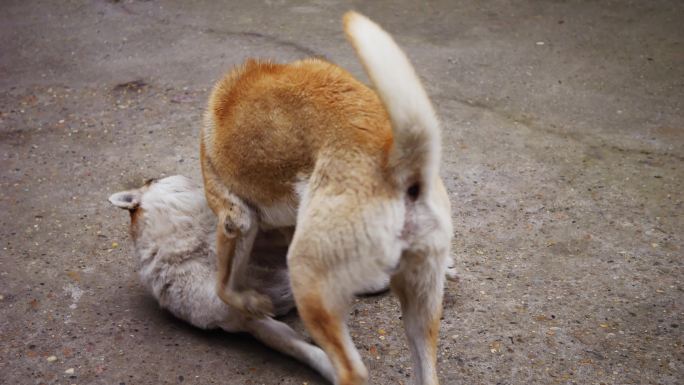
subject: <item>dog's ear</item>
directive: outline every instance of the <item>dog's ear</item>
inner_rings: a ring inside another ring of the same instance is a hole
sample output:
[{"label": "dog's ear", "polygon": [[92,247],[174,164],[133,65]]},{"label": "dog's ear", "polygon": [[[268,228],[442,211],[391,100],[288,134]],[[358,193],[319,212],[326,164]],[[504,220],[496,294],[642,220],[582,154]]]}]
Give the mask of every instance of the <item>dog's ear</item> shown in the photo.
[{"label": "dog's ear", "polygon": [[136,208],[140,205],[141,195],[142,195],[140,191],[136,189],[137,190],[130,190],[118,192],[114,194],[109,197],[109,201],[115,206],[123,209],[132,210]]}]

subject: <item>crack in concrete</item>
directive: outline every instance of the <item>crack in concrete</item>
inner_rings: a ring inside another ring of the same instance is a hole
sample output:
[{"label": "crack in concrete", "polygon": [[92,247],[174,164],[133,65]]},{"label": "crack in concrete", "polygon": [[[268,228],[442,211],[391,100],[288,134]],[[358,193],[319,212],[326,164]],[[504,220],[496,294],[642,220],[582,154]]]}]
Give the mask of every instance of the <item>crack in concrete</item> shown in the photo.
[{"label": "crack in concrete", "polygon": [[[193,24],[174,22],[173,25],[174,28],[182,28],[209,34],[237,37],[253,38],[260,39],[278,46],[291,48],[305,55],[324,59],[325,55],[313,49],[291,41],[281,39],[277,37],[257,32],[245,31],[218,30],[211,27],[204,27]],[[133,10],[116,0],[105,0],[105,3],[113,7],[122,9],[126,15],[136,16],[151,20],[163,25],[169,25],[170,23],[168,19],[160,17],[156,17],[148,14],[141,14]]]},{"label": "crack in concrete", "polygon": [[325,59],[325,55],[313,49],[291,41],[283,40],[271,35],[262,34],[257,32],[243,31],[239,32],[229,31],[217,31],[211,28],[208,28],[202,31],[207,33],[224,34],[230,36],[239,36],[256,38],[265,40],[278,46],[283,46],[295,49],[297,51],[309,56]]},{"label": "crack in concrete", "polygon": [[[561,132],[550,129],[545,124],[535,123],[535,118],[522,114],[518,116],[498,110],[494,107],[477,100],[468,99],[451,96],[442,95],[433,95],[434,100],[445,100],[452,101],[473,108],[489,112],[501,119],[516,124],[520,124],[533,131],[544,133],[567,140],[568,139],[587,147],[595,147],[597,142],[600,147],[611,151],[625,153],[636,153],[644,155],[652,155],[672,158],[676,160],[684,162],[684,156],[668,152],[663,152],[653,151],[636,148],[626,148],[618,146],[614,144],[607,144],[606,139],[594,134],[586,132],[580,133]],[[553,123],[548,125],[556,127]]]}]

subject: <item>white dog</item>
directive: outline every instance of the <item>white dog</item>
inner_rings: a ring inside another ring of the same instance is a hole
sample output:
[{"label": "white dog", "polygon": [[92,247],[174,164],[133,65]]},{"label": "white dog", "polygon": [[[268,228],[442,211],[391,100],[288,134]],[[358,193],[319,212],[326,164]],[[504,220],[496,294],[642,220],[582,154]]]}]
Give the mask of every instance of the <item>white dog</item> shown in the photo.
[{"label": "white dog", "polygon": [[[256,319],[228,307],[216,294],[216,261],[215,238],[216,218],[208,206],[202,188],[183,176],[174,176],[146,183],[142,188],[115,193],[108,200],[117,207],[129,210],[131,219],[130,231],[139,261],[139,273],[141,280],[163,308],[167,309],[177,317],[201,328],[220,328],[229,332],[247,332],[274,349],[291,356],[309,365],[330,381],[334,383],[334,370],[326,354],[319,348],[307,342],[286,324],[268,317]],[[271,299],[275,315],[285,314],[295,306],[284,261],[289,237],[275,231],[258,233],[252,253],[253,258],[247,270],[246,289],[257,288]]]}]

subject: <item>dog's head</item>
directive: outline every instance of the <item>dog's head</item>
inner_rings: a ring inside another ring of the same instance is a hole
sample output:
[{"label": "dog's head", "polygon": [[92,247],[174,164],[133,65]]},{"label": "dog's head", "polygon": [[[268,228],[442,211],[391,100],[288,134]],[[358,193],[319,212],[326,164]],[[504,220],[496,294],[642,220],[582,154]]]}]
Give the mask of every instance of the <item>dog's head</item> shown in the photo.
[{"label": "dog's head", "polygon": [[142,240],[146,243],[153,242],[158,244],[172,238],[181,239],[185,237],[197,239],[207,232],[207,227],[214,228],[214,217],[207,205],[204,193],[201,187],[190,179],[179,175],[157,179],[151,179],[139,188],[117,192],[109,197],[109,201],[115,206],[129,211],[131,220],[130,227],[130,233],[137,246]]}]

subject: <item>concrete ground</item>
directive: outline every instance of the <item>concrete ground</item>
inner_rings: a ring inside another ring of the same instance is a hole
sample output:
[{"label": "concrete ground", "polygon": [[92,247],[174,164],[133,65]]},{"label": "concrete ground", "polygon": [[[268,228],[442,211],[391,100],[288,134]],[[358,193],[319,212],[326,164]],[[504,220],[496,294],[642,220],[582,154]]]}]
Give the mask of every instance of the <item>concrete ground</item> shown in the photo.
[{"label": "concrete ground", "polygon": [[[128,214],[107,204],[107,195],[152,177],[181,173],[199,180],[197,148],[200,117],[211,86],[225,70],[251,56],[283,61],[320,54],[366,79],[341,31],[340,17],[345,10],[357,8],[387,27],[412,58],[444,123],[443,175],[450,192],[456,230],[453,251],[462,280],[447,285],[439,354],[439,371],[442,384],[681,384],[684,380],[683,210],[684,168],[684,4],[680,1],[387,1],[359,2],[258,0],[240,1],[5,1],[0,9],[0,384],[320,384],[323,379],[303,365],[267,349],[248,336],[196,330],[162,312],[138,283],[127,228]],[[348,322],[375,384],[405,384],[411,381],[409,356],[400,323],[397,300],[388,294],[358,299]],[[285,320],[302,330],[295,314]]]}]

